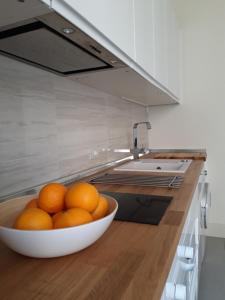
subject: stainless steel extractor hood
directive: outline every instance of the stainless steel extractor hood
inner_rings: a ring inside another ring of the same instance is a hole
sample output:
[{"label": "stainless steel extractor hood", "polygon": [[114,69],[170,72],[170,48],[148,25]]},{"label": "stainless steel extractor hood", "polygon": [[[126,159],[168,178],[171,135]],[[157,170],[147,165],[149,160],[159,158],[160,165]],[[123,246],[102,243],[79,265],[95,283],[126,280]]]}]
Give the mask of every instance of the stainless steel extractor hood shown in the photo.
[{"label": "stainless steel extractor hood", "polygon": [[54,12],[47,14],[0,28],[0,53],[55,73],[61,75],[70,75],[83,72],[88,72],[109,69],[125,67],[123,63],[111,53],[75,26]]},{"label": "stainless steel extractor hood", "polygon": [[50,6],[44,4],[48,1],[32,0],[27,1],[13,0],[6,1],[1,1],[0,8],[0,54],[8,56],[12,58],[32,65],[54,73],[58,75],[69,76],[69,79],[123,99],[144,105],[156,105],[177,103],[177,98],[159,82],[138,65],[135,59],[128,56],[118,47],[114,44],[96,28],[95,28],[84,19],[81,23],[77,21],[78,14],[74,11],[62,1],[65,11],[72,13],[70,21],[61,16],[61,12],[65,16],[69,16],[54,5],[58,1],[52,1]]}]

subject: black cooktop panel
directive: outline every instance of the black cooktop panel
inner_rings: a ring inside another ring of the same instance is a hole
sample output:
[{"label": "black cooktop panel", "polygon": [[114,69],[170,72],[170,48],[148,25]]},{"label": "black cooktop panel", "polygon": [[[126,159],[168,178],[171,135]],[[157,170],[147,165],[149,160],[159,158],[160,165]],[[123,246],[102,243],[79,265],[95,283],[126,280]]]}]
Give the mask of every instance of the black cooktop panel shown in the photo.
[{"label": "black cooktop panel", "polygon": [[146,195],[142,194],[118,193],[116,192],[102,191],[102,193],[113,197],[117,200],[118,204],[118,210],[115,217],[115,220],[126,221],[131,222],[142,223],[147,224],[158,225],[163,216],[173,197],[167,196]]}]

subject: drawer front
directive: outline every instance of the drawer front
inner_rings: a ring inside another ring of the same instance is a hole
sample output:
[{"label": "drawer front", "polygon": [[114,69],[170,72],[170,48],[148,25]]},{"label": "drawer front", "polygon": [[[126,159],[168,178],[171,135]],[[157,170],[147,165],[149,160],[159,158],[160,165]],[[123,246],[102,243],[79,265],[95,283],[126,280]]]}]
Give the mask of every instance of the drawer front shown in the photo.
[{"label": "drawer front", "polygon": [[199,212],[200,208],[199,195],[199,189],[197,188],[194,195],[186,220],[173,262],[167,281],[161,300],[177,300],[175,299],[193,300],[198,299],[192,295],[197,295],[198,280],[196,282],[196,275],[198,279],[198,264],[199,256],[198,252],[199,244]]},{"label": "drawer front", "polygon": [[189,234],[185,236],[187,237],[181,240],[178,246],[176,254],[174,258],[170,273],[167,279],[167,283],[162,295],[161,300],[193,300],[198,298],[193,298],[193,294],[197,294],[197,289],[196,278],[198,271],[198,232],[196,228],[199,222],[198,218],[196,218],[190,230],[188,230]]},{"label": "drawer front", "polygon": [[202,202],[202,198],[204,194],[205,184],[205,179],[206,175],[204,171],[203,171],[199,178],[199,181],[192,200],[181,236],[169,275],[168,274],[167,282],[162,295],[161,300],[198,300],[198,289],[199,267],[199,249],[201,241],[200,236],[200,227],[201,215],[200,211]]}]

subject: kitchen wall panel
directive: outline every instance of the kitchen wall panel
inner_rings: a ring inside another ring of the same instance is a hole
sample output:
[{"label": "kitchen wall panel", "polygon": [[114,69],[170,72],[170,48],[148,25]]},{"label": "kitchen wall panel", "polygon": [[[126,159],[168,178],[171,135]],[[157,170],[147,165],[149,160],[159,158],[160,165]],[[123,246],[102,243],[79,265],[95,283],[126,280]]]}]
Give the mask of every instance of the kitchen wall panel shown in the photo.
[{"label": "kitchen wall panel", "polygon": [[[146,110],[143,106],[123,100],[77,83],[67,78],[58,76],[10,59],[0,55],[0,180],[0,196],[5,195],[74,173],[81,170],[127,156],[127,153],[113,152],[116,149],[132,147],[132,126],[134,122],[147,120]],[[147,146],[147,135],[145,127],[140,127],[140,145]],[[93,159],[89,159],[94,150],[98,153]]]},{"label": "kitchen wall panel", "polygon": [[225,134],[224,136],[225,122],[224,114],[225,110],[225,55],[225,29],[224,25],[225,15],[225,2],[221,0],[212,1],[208,0],[195,0],[184,1],[176,0],[177,11],[183,24],[183,39],[182,43],[183,55],[183,97],[184,101],[181,105],[154,107],[149,108],[150,116],[153,126],[153,128],[149,135],[150,143],[150,147],[155,148],[206,148],[208,157],[207,162],[208,178],[212,195],[212,206],[209,212],[209,225],[207,234],[215,236],[225,237],[225,188],[224,183],[225,165],[224,161],[225,145]]}]

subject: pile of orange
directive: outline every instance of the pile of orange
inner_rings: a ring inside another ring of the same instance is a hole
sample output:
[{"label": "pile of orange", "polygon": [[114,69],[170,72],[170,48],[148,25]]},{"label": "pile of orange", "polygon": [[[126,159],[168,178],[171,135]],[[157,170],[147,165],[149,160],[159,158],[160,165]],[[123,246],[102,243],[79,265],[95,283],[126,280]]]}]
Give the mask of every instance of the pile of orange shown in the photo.
[{"label": "pile of orange", "polygon": [[99,194],[95,186],[85,182],[79,182],[68,189],[63,185],[59,183],[51,183],[46,185],[40,190],[38,198],[30,201],[19,215],[16,220],[13,227],[17,229],[28,230],[41,230],[62,228],[80,225],[94,221],[106,216],[109,208],[107,200]]}]

